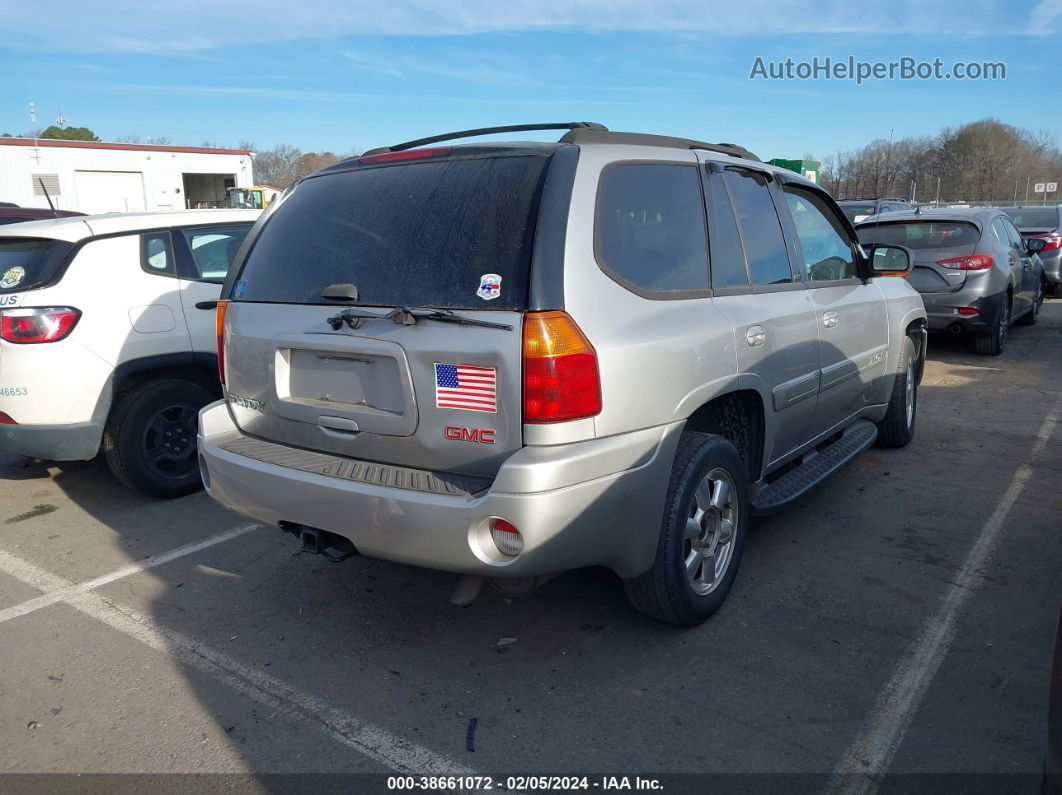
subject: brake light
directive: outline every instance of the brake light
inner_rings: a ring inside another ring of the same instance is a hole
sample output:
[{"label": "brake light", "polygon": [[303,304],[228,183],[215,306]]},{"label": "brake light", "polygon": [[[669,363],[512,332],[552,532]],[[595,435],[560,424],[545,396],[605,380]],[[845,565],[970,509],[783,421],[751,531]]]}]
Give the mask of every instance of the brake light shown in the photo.
[{"label": "brake light", "polygon": [[358,162],[370,164],[375,163],[411,160],[442,156],[450,153],[451,147],[438,147],[436,148],[415,149],[384,153],[360,157]]},{"label": "brake light", "polygon": [[73,329],[81,315],[79,310],[69,307],[47,307],[45,308],[23,308],[4,310],[0,319],[0,338],[8,342],[22,344],[55,342],[64,339]]},{"label": "brake light", "polygon": [[219,300],[216,309],[216,329],[218,365],[220,382],[225,385],[224,335],[224,326],[228,303],[230,303],[226,300]]},{"label": "brake light", "polygon": [[572,318],[563,312],[542,312],[526,314],[523,331],[523,402],[525,423],[550,423],[567,421],[593,416],[599,413],[602,407],[600,380],[596,352]]},{"label": "brake light", "polygon": [[950,269],[976,271],[989,269],[993,266],[994,262],[992,255],[979,254],[970,256],[951,258],[936,261],[938,265]]},{"label": "brake light", "polygon": [[1062,248],[1062,235],[1056,234],[1037,235],[1034,237],[1045,241],[1045,245],[1041,252],[1045,252],[1055,250]]},{"label": "brake light", "polygon": [[0,424],[5,425],[16,425],[17,423],[12,417],[4,412],[0,412]]}]

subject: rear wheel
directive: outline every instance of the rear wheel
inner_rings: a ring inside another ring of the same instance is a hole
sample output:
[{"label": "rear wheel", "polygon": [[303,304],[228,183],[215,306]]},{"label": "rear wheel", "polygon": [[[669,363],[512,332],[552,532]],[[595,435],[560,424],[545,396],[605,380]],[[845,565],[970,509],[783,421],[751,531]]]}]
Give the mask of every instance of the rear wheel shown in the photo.
[{"label": "rear wheel", "polygon": [[877,424],[878,432],[878,442],[881,446],[897,448],[906,446],[913,439],[917,404],[917,364],[914,342],[908,336],[903,343],[892,393],[885,418]]},{"label": "rear wheel", "polygon": [[199,473],[196,436],[199,410],[214,398],[207,389],[190,381],[170,379],[145,383],[124,394],[112,409],[104,436],[103,447],[108,465],[118,480],[127,486],[150,496],[170,498],[188,494],[202,487]]},{"label": "rear wheel", "polygon": [[1004,298],[996,324],[992,331],[976,335],[976,349],[979,354],[986,355],[1000,355],[1004,349],[1010,321],[1011,299],[1008,293]]},{"label": "rear wheel", "polygon": [[1036,290],[1031,308],[1020,320],[1016,321],[1017,325],[1030,326],[1035,325],[1044,299],[1045,291],[1045,280],[1041,277]]},{"label": "rear wheel", "polygon": [[671,475],[655,560],[648,572],[624,582],[626,593],[636,608],[647,615],[676,625],[691,626],[701,623],[718,610],[727,597],[737,573],[747,529],[749,510],[749,492],[744,463],[734,446],[723,437],[700,433],[684,433],[681,437]]}]

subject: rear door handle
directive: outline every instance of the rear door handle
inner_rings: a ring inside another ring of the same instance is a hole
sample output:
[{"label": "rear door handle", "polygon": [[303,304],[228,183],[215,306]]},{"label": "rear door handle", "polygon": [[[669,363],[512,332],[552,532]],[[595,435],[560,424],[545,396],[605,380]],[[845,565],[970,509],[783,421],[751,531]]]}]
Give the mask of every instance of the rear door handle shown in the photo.
[{"label": "rear door handle", "polygon": [[752,347],[757,347],[763,345],[765,342],[767,337],[765,329],[759,325],[749,326],[747,330],[746,337],[748,345]]},{"label": "rear door handle", "polygon": [[833,328],[837,326],[839,322],[839,316],[837,311],[828,311],[822,314],[822,318],[823,326],[827,328]]},{"label": "rear door handle", "polygon": [[195,303],[195,308],[202,310],[216,310],[218,303],[217,299],[212,301],[200,301]]}]

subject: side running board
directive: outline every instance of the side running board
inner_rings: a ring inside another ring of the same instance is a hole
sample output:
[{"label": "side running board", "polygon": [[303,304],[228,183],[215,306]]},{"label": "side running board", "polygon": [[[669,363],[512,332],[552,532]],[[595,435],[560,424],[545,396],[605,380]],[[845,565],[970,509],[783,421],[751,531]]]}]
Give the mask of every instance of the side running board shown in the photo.
[{"label": "side running board", "polygon": [[798,466],[759,490],[752,502],[753,513],[761,515],[770,514],[780,510],[802,497],[873,444],[877,436],[877,427],[868,420],[859,420],[847,429],[839,439],[824,450],[811,454]]}]

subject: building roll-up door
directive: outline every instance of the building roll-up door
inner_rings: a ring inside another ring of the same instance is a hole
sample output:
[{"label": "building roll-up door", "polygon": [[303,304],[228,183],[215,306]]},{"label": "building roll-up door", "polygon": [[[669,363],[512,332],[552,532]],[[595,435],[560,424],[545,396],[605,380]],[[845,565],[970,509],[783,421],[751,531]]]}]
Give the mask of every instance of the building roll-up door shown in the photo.
[{"label": "building roll-up door", "polygon": [[77,210],[89,214],[96,214],[114,212],[138,212],[146,210],[143,175],[139,172],[95,171],[80,171],[75,171],[75,183],[77,198]]}]

